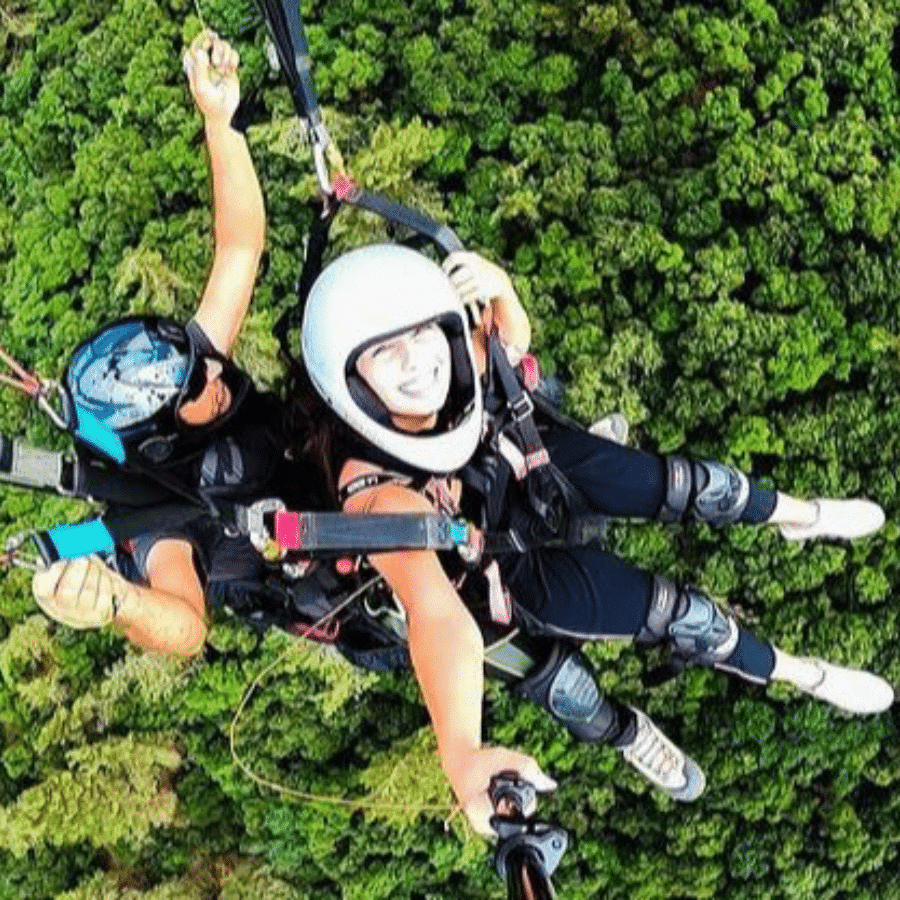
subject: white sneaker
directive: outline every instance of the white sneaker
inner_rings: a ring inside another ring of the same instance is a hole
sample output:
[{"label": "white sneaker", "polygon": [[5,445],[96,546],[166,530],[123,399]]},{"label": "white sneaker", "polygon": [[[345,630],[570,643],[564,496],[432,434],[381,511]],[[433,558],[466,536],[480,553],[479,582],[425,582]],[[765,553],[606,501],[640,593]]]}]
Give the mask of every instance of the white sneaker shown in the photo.
[{"label": "white sneaker", "polygon": [[817,518],[811,525],[781,524],[779,527],[782,534],[787,540],[798,540],[818,538],[845,539],[851,540],[871,534],[879,530],[885,522],[884,512],[879,505],[869,500],[861,499],[838,500],[834,499],[816,499],[811,501],[817,508]]},{"label": "white sneaker", "polygon": [[686,802],[696,800],[705,788],[705,777],[698,765],[661,732],[648,716],[639,710],[633,709],[637,722],[637,734],[629,745],[619,748],[626,760],[630,763],[647,779],[675,799]]},{"label": "white sneaker", "polygon": [[599,420],[590,427],[589,432],[594,435],[602,437],[617,444],[624,445],[628,439],[629,428],[627,419],[621,413],[612,413]]},{"label": "white sneaker", "polygon": [[812,664],[820,673],[819,679],[811,684],[803,684],[796,681],[790,682],[803,691],[848,712],[860,714],[880,713],[886,710],[894,703],[894,691],[890,684],[880,677],[869,672],[842,667],[817,658],[806,658],[802,661]]}]

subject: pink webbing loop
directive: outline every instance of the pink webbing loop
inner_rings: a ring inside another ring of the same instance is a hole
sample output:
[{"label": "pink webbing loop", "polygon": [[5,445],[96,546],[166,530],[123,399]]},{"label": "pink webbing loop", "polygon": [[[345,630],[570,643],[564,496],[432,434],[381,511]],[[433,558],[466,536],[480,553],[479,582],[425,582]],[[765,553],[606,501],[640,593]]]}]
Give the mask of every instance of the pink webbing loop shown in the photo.
[{"label": "pink webbing loop", "polygon": [[0,382],[20,390],[35,400],[44,393],[44,385],[38,378],[32,375],[13,358],[4,348],[0,347],[0,359],[19,377],[15,378],[0,374]]},{"label": "pink webbing loop", "polygon": [[339,174],[332,180],[332,188],[338,200],[342,202],[352,202],[355,197],[359,194],[359,188],[353,180],[348,175]]},{"label": "pink webbing loop", "polygon": [[524,354],[520,362],[524,384],[527,390],[534,391],[537,387],[540,381],[541,374],[540,369],[540,365],[536,357],[531,354]]},{"label": "pink webbing loop", "polygon": [[530,472],[540,468],[549,464],[550,460],[549,453],[545,448],[529,454],[525,458],[525,466],[527,471]]},{"label": "pink webbing loop", "polygon": [[332,620],[320,625],[315,624],[307,626],[300,623],[294,623],[290,629],[292,634],[300,638],[308,638],[321,643],[335,643],[340,635],[341,622]]}]

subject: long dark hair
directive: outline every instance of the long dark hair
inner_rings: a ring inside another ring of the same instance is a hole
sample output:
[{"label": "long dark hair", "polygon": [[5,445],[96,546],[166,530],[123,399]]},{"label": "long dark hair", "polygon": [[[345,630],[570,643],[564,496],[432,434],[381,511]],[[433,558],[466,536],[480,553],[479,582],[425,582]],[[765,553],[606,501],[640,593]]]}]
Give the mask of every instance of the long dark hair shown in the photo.
[{"label": "long dark hair", "polygon": [[315,474],[316,493],[319,505],[327,509],[338,509],[338,501],[333,459],[335,440],[335,417],[316,391],[302,363],[292,359],[284,386],[284,424],[288,442],[288,455],[295,461],[309,466]]}]

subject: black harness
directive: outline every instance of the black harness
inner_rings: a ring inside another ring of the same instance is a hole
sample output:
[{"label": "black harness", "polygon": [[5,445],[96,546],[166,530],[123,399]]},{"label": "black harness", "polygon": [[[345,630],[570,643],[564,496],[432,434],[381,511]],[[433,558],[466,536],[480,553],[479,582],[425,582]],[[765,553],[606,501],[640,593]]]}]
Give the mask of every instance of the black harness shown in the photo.
[{"label": "black harness", "polygon": [[[108,512],[95,521],[33,534],[45,562],[94,552],[107,553],[146,531],[182,526],[202,516],[211,516],[226,529],[261,540],[274,537],[282,547],[305,556],[355,554],[402,548],[445,550],[461,548],[470,560],[597,539],[603,530],[603,518],[590,513],[582,496],[550,461],[534,420],[535,402],[509,364],[496,336],[489,340],[489,367],[486,403],[492,414],[486,417],[485,454],[458,474],[483,500],[480,532],[445,516],[347,516],[337,513],[292,513],[268,499],[246,506],[232,496],[185,485],[163,469],[124,467],[124,455],[117,452],[115,437],[70,417],[69,429],[88,449],[78,453],[73,484],[62,491],[106,503]],[[303,300],[321,268],[331,222],[342,203],[364,208],[434,244],[443,255],[464,248],[453,230],[421,213],[359,187],[343,174],[330,180],[326,161],[338,157],[323,122],[311,76],[309,52],[298,7],[280,0],[257,0],[266,20],[298,114],[307,128],[323,193],[324,209],[311,232],[299,281],[299,301],[282,316],[274,330],[288,361],[299,366],[288,345],[288,334],[301,321]],[[511,475],[526,500],[510,511],[506,502]]]},{"label": "black harness", "polygon": [[[536,410],[549,425],[572,425],[550,404],[542,402],[523,386],[521,376],[511,366],[495,332],[488,340],[489,359],[485,396],[486,423],[482,444],[486,450],[459,473],[461,480],[483,497],[486,552],[493,554],[504,552],[521,552],[542,547],[584,544],[600,538],[605,532],[605,517],[592,511],[588,501],[552,461],[542,439],[535,417]],[[521,500],[505,509],[510,493]]]}]

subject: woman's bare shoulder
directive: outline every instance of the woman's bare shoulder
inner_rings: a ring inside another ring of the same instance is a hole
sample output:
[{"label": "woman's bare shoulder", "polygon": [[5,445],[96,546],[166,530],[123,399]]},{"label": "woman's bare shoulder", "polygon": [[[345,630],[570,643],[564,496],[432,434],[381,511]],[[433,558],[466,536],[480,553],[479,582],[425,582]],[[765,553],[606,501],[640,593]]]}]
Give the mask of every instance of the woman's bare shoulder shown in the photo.
[{"label": "woman's bare shoulder", "polygon": [[[339,491],[351,486],[352,490],[344,501],[343,508],[349,512],[426,512],[434,510],[430,501],[419,492],[408,486],[405,477],[372,463],[356,459],[350,459],[344,465],[339,476],[338,485]],[[371,478],[371,483],[366,482]]]}]

